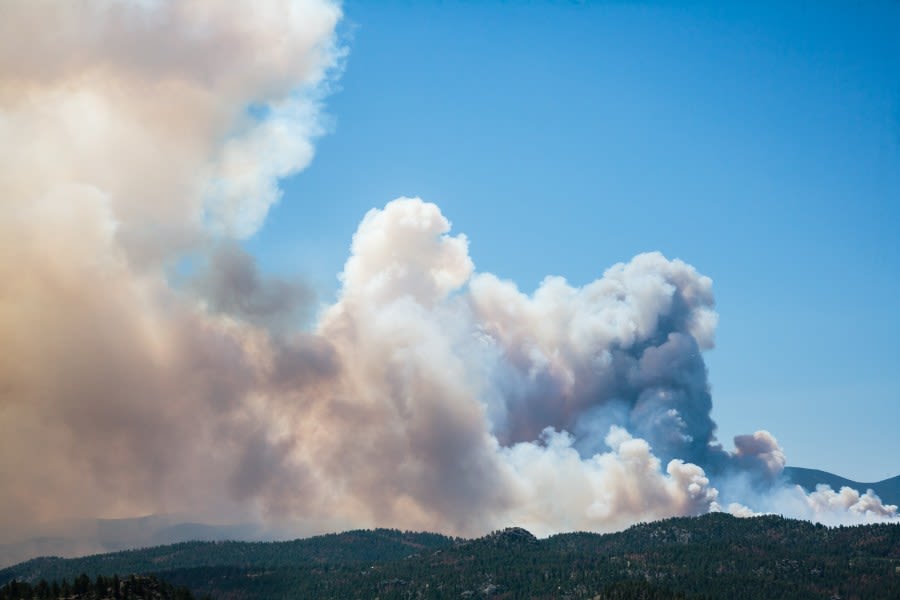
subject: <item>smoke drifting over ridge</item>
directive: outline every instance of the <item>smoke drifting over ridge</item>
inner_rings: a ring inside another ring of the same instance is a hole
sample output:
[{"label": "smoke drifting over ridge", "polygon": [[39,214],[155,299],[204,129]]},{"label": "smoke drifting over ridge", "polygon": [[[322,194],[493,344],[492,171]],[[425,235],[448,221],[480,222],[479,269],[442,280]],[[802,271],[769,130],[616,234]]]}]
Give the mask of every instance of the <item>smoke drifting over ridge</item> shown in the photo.
[{"label": "smoke drifting over ridge", "polygon": [[[716,321],[711,280],[684,263],[651,252],[610,268],[597,280],[579,289],[551,276],[531,295],[492,274],[476,272],[464,235],[454,235],[437,205],[401,198],[366,214],[354,237],[337,298],[308,331],[284,330],[290,313],[308,307],[311,298],[302,286],[266,278],[233,241],[257,231],[279,194],[276,180],[305,168],[321,127],[320,100],[344,54],[333,33],[342,13],[332,2],[95,2],[7,2],[0,10],[0,244],[0,337],[7,350],[0,367],[0,528],[14,538],[40,522],[75,516],[120,517],[163,512],[189,513],[208,521],[264,520],[303,531],[377,525],[474,534],[511,523],[542,534],[569,529],[613,530],[641,520],[718,510],[778,512],[833,523],[897,518],[897,508],[849,490],[808,493],[779,483],[785,457],[771,433],[738,436],[733,454],[717,444],[703,352],[712,347]],[[191,287],[172,286],[166,273],[186,252],[208,256],[208,268]]]}]

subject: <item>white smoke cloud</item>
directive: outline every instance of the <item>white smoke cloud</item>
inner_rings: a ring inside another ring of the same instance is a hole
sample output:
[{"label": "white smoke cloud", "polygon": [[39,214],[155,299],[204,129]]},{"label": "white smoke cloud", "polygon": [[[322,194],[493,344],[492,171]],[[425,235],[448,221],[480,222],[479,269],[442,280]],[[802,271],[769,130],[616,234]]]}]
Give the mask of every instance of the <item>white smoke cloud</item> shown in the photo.
[{"label": "white smoke cloud", "polygon": [[[733,512],[770,511],[775,501],[783,513],[821,520],[896,519],[898,509],[851,491],[805,493],[776,483],[786,458],[768,432],[739,437],[731,454],[717,443],[703,351],[713,347],[716,322],[711,280],[686,263],[649,252],[612,268],[582,288],[550,276],[530,295],[490,273],[476,273],[465,236],[457,234],[436,205],[404,197],[366,214],[354,237],[336,302],[324,308],[310,331],[289,330],[290,315],[310,302],[304,286],[272,280],[233,241],[257,230],[279,195],[277,180],[306,166],[322,128],[319,103],[344,54],[334,35],[341,8],[326,0],[254,2],[91,2],[8,2],[0,6],[0,227],[0,337],[10,350],[0,365],[0,529],[15,537],[39,522],[78,516],[118,517],[167,512],[187,513],[208,521],[266,520],[303,531],[378,525],[472,534],[516,523],[543,534],[570,529],[613,530],[637,521],[722,510],[725,495]],[[190,287],[172,286],[165,271],[186,252],[205,254],[209,266]]]},{"label": "white smoke cloud", "polygon": [[735,435],[734,442],[736,450],[735,455],[737,459],[761,461],[770,475],[776,476],[782,473],[786,464],[786,456],[773,435],[767,431],[762,430],[750,435]]},{"label": "white smoke cloud", "polygon": [[714,505],[717,493],[700,467],[675,459],[669,462],[664,472],[646,440],[632,438],[623,428],[613,427],[605,439],[611,450],[584,460],[573,447],[571,435],[547,429],[538,443],[519,443],[503,451],[503,457],[514,471],[516,483],[517,503],[507,516],[510,524],[519,524],[540,535],[547,535],[563,530],[617,530],[640,521],[650,521],[674,515],[695,515],[709,512]]},{"label": "white smoke cloud", "polygon": [[[435,205],[404,197],[366,215],[354,238],[351,254],[341,278],[343,285],[338,301],[324,312],[317,333],[332,344],[343,368],[342,380],[335,385],[328,415],[317,415],[317,423],[338,432],[354,431],[354,443],[349,448],[339,436],[302,453],[333,457],[332,471],[321,479],[341,481],[340,488],[352,498],[366,498],[374,522],[408,523],[413,514],[423,525],[467,533],[482,531],[503,522],[526,523],[536,531],[548,533],[562,528],[615,529],[637,520],[706,512],[717,495],[700,467],[673,458],[665,471],[646,440],[633,438],[624,428],[614,427],[604,438],[609,451],[584,458],[574,449],[572,435],[551,429],[555,420],[610,400],[602,395],[576,397],[585,405],[565,404],[581,368],[595,378],[615,379],[615,367],[601,357],[615,345],[650,342],[660,336],[657,323],[662,317],[681,327],[703,329],[710,317],[685,314],[693,301],[701,312],[707,310],[709,281],[682,263],[651,254],[611,269],[609,277],[582,290],[567,290],[562,280],[550,280],[531,298],[489,275],[475,275],[464,236],[449,236],[450,224]],[[497,434],[516,416],[543,423],[535,436],[502,443]],[[657,396],[678,397],[664,393],[662,368],[652,362],[650,378]],[[607,325],[606,310],[613,310],[620,320],[643,318],[641,323]],[[517,405],[519,395],[542,398],[544,406]],[[581,329],[579,320],[597,322],[594,337]],[[665,348],[682,348],[667,335],[658,344]],[[624,300],[611,302],[605,289],[613,287]],[[491,402],[503,405],[502,420],[496,420]],[[638,360],[633,376],[640,382],[645,374]]]},{"label": "white smoke cloud", "polygon": [[75,4],[48,0],[13,0],[0,5],[0,128],[7,203],[36,202],[61,184],[92,185],[105,195],[124,247],[132,254],[151,251],[155,255],[184,249],[172,240],[186,242],[205,229],[242,237],[255,232],[280,195],[276,181],[305,167],[313,156],[312,139],[322,132],[319,104],[329,71],[340,64],[342,53],[333,31],[341,15],[340,6],[326,0],[269,0],[265,2],[219,2],[215,0],[161,1],[157,2],[89,0]]},{"label": "white smoke cloud", "polygon": [[836,492],[828,485],[818,485],[816,491],[809,494],[794,488],[795,493],[802,493],[803,499],[811,510],[810,519],[834,525],[847,522],[847,512],[861,522],[874,522],[897,516],[897,505],[884,505],[879,498],[869,489],[863,495],[858,491],[845,486]]},{"label": "white smoke cloud", "polygon": [[753,501],[756,510],[739,503],[731,503],[724,509],[717,505],[712,506],[714,510],[723,510],[739,517],[748,517],[763,514],[778,514],[794,518],[809,520],[831,526],[863,524],[888,521],[895,523],[900,516],[897,505],[886,504],[870,489],[863,493],[845,486],[836,492],[829,485],[819,484],[814,492],[806,492],[800,485],[789,485],[748,493],[747,497]]}]

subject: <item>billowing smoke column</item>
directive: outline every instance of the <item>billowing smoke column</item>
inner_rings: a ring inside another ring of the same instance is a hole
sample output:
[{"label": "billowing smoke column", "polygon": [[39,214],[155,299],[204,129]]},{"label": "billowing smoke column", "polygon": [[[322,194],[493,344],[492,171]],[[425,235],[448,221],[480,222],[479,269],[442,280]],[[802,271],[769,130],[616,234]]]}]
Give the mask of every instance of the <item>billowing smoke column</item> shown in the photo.
[{"label": "billowing smoke column", "polygon": [[[437,205],[401,198],[366,214],[354,237],[337,298],[306,331],[292,328],[292,315],[311,308],[305,286],[266,277],[234,240],[257,231],[279,194],[276,180],[304,168],[320,132],[320,101],[344,54],[333,33],[341,12],[332,2],[96,2],[20,2],[0,5],[0,278],[0,335],[5,351],[0,368],[0,530],[15,538],[42,522],[78,516],[119,517],[179,511],[209,521],[263,520],[299,532],[377,525],[473,534],[514,523],[541,534],[570,529],[614,530],[640,520],[728,509],[738,515],[767,510],[834,523],[897,518],[897,511],[870,494],[822,489],[810,495],[779,482],[786,458],[767,431],[736,438],[733,453],[716,443],[703,351],[712,347],[716,323],[711,280],[681,261],[650,252],[610,268],[597,280],[579,289],[550,276],[530,295],[494,275],[476,272],[464,235],[454,235]],[[206,265],[189,284],[172,285],[171,270],[188,253]]]},{"label": "billowing smoke column", "polygon": [[[312,158],[314,138],[322,132],[320,103],[345,54],[334,33],[342,11],[330,0],[227,2],[216,0],[86,0],[76,3],[47,0],[11,0],[0,3],[0,331],[5,353],[0,365],[0,476],[6,478],[0,498],[0,530],[11,536],[35,523],[71,516],[118,516],[191,510],[207,518],[238,519],[256,497],[303,497],[303,470],[289,459],[294,442],[276,431],[278,407],[268,407],[271,398],[298,379],[308,386],[336,370],[329,345],[308,336],[270,338],[266,328],[286,321],[310,299],[303,286],[267,279],[231,240],[256,232],[279,195],[278,179],[303,169]],[[187,255],[209,266],[194,284],[172,288],[167,274]],[[281,508],[273,499],[266,510]]]},{"label": "billowing smoke column", "polygon": [[[825,490],[808,496],[796,487],[782,488],[779,478],[786,459],[774,436],[764,431],[736,437],[734,453],[725,452],[715,439],[706,369],[700,351],[712,347],[716,321],[710,280],[685,263],[651,252],[610,268],[600,279],[576,289],[560,278],[548,277],[531,296],[490,274],[475,274],[464,235],[451,236],[449,223],[434,204],[404,197],[368,214],[360,225],[341,278],[343,286],[337,303],[323,311],[317,335],[329,340],[342,366],[343,378],[331,407],[353,399],[328,420],[337,431],[359,430],[368,443],[322,452],[337,457],[338,466],[327,478],[347,478],[341,488],[375,503],[378,521],[406,521],[426,507],[435,508],[452,531],[476,531],[502,523],[523,524],[540,533],[569,529],[617,529],[639,520],[728,509],[737,514],[752,514],[752,509],[733,501],[735,495],[761,510],[777,510],[776,489],[788,514],[834,521],[896,517],[896,508],[846,490],[832,498]],[[711,476],[729,487],[729,506],[722,506]],[[425,512],[423,527],[433,518]],[[359,473],[347,468],[359,464]]]}]

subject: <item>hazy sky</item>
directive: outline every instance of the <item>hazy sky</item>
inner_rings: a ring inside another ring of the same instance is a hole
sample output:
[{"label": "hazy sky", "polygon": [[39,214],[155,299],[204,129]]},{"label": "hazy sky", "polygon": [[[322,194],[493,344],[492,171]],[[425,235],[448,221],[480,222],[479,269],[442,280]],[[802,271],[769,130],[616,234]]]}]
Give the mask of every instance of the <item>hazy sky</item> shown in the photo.
[{"label": "hazy sky", "polygon": [[706,354],[720,439],[728,446],[734,434],[764,427],[777,435],[793,465],[827,469],[857,480],[873,481],[900,473],[900,366],[895,349],[900,332],[900,45],[900,4],[893,2],[701,3],[547,2],[347,2],[341,30],[349,50],[346,67],[325,105],[331,123],[309,168],[285,184],[285,195],[248,246],[268,268],[311,277],[324,300],[332,297],[352,233],[364,211],[404,194],[438,203],[457,231],[469,235],[474,265],[532,290],[547,274],[561,275],[577,286],[589,282],[614,263],[651,249],[682,259],[712,278],[720,321],[714,350]]}]

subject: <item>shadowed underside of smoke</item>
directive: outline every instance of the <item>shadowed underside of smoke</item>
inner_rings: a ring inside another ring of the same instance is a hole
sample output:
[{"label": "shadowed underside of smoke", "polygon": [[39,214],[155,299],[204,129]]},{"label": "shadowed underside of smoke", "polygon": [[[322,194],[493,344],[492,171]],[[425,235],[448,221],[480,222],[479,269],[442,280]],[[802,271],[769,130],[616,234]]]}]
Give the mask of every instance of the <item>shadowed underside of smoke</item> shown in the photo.
[{"label": "shadowed underside of smoke", "polygon": [[[279,196],[278,180],[306,167],[321,131],[320,101],[344,54],[334,38],[340,7],[324,0],[238,4],[193,0],[189,2],[82,2],[76,11],[64,3],[13,1],[0,6],[0,244],[0,338],[9,350],[0,365],[0,529],[9,537],[24,535],[38,523],[81,516],[117,517],[178,512],[209,522],[263,521],[283,531],[304,532],[377,525],[475,534],[514,523],[543,534],[570,529],[612,530],[642,520],[717,510],[778,512],[833,522],[896,518],[896,510],[870,495],[820,490],[811,494],[778,484],[785,456],[767,431],[737,438],[732,453],[717,444],[703,352],[712,348],[716,323],[711,280],[686,263],[649,252],[611,267],[583,287],[549,276],[531,294],[490,273],[476,272],[465,235],[453,233],[439,207],[418,199],[401,198],[365,215],[354,236],[335,302],[322,306],[309,329],[296,327],[315,308],[306,285],[267,276],[236,241],[257,231]],[[204,265],[188,284],[172,285],[169,274],[187,254]]]},{"label": "shadowed underside of smoke", "polygon": [[[532,299],[516,293],[523,312],[530,312],[533,322],[510,323],[508,298],[497,298],[498,288],[511,286],[482,275],[474,284],[474,301],[481,327],[498,347],[498,395],[504,403],[495,429],[503,443],[534,440],[546,426],[578,432],[582,438],[603,438],[615,413],[618,422],[651,442],[657,454],[667,459],[678,457],[694,462],[708,463],[716,428],[710,417],[711,402],[701,349],[692,329],[715,321],[708,281],[679,261],[671,263],[659,255],[643,255],[626,265],[615,266],[604,278],[582,289],[572,289],[561,279],[547,279]],[[684,297],[695,292],[679,287],[678,275],[693,276],[704,289],[702,297]],[[659,314],[646,314],[657,309]],[[695,332],[704,336],[711,332]]]}]

